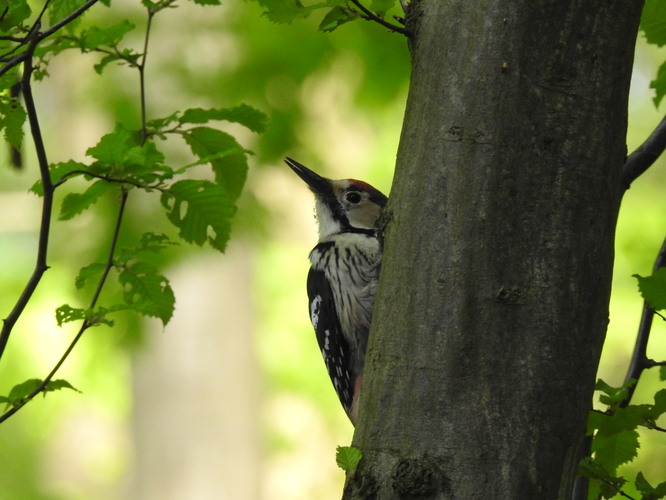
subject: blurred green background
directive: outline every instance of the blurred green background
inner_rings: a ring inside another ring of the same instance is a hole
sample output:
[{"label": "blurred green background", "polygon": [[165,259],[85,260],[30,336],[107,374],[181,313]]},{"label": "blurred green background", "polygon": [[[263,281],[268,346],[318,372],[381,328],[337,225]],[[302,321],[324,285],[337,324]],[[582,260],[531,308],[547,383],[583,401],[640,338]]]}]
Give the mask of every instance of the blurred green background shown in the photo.
[{"label": "blurred green background", "polygon": [[[238,127],[226,127],[254,153],[246,190],[240,204],[227,254],[184,245],[160,260],[176,294],[176,311],[170,325],[121,316],[113,329],[102,327],[89,330],[59,374],[84,393],[68,391],[38,398],[0,427],[0,500],[169,499],[215,499],[310,500],[339,498],[345,474],[335,466],[335,445],[348,445],[353,432],[330,385],[308,319],[305,291],[308,253],[316,238],[310,193],[281,161],[287,154],[330,177],[358,177],[389,193],[408,85],[409,59],[404,38],[368,22],[354,22],[326,35],[316,30],[320,15],[291,25],[269,24],[256,3],[229,0],[221,7],[203,7],[187,2],[156,17],[151,38],[147,75],[149,119],[190,107],[225,107],[247,102],[270,115],[270,129],[259,138]],[[88,302],[91,290],[76,291],[72,280],[80,267],[104,256],[118,203],[111,197],[72,221],[55,223],[49,259],[50,268],[13,334],[0,369],[0,395],[27,378],[43,377],[68,345],[74,330],[56,327],[53,310],[65,302],[77,307]],[[100,57],[69,51],[54,59],[48,78],[34,87],[50,162],[85,159],[85,151],[120,120],[129,127],[139,128],[137,73],[123,66],[109,67],[101,77],[91,70]],[[623,380],[642,306],[633,273],[648,274],[666,231],[666,170],[662,161],[635,183],[625,197],[617,231],[616,262],[609,331],[599,376],[618,386]],[[0,168],[0,314],[4,317],[14,303],[34,264],[41,200],[26,191],[38,177],[30,142],[26,144],[24,169]],[[661,119],[651,100],[649,84],[666,53],[639,43],[630,106],[628,149],[633,150]],[[122,238],[128,245],[144,230],[173,233],[158,206],[157,195],[132,193]],[[126,41],[139,50],[145,19],[139,0],[114,0],[112,10],[97,5],[86,17],[104,26],[128,17],[138,26]],[[666,479],[666,437],[645,432],[641,439],[643,454],[629,469],[642,470],[652,484]],[[658,360],[666,359],[665,327],[656,320],[648,355]],[[649,402],[658,382],[657,373],[647,373],[639,386],[635,402]],[[168,143],[167,151],[176,166],[191,161],[182,144]]]}]

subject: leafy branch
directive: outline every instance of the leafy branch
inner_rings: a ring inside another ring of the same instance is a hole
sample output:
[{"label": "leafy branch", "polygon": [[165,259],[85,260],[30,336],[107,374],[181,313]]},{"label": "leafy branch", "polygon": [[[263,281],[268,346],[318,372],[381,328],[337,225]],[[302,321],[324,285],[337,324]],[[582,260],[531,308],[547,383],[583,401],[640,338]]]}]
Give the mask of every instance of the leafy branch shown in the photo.
[{"label": "leafy branch", "polygon": [[[22,26],[30,11],[25,0],[20,0],[0,14],[0,50],[14,43],[0,57],[0,90],[9,88],[8,71],[20,63],[24,65],[21,83],[30,129],[38,160],[40,179],[30,190],[43,197],[42,216],[35,268],[17,302],[5,320],[0,336],[0,359],[4,351],[11,332],[48,267],[47,259],[55,190],[74,178],[81,178],[89,184],[83,192],[70,192],[63,198],[58,219],[62,221],[73,218],[92,206],[105,194],[120,193],[120,206],[105,263],[93,262],[80,270],[75,282],[77,289],[94,279],[97,283],[87,308],[78,308],[65,304],[56,309],[56,320],[59,326],[67,322],[82,321],[78,331],[58,361],[43,380],[30,379],[13,387],[7,396],[0,396],[0,402],[7,403],[7,410],[0,417],[0,423],[16,413],[38,394],[64,388],[75,389],[68,381],[53,378],[87,329],[99,325],[114,325],[107,315],[128,310],[159,318],[165,325],[173,314],[175,297],[167,279],[151,264],[141,258],[141,254],[159,252],[175,244],[168,236],[145,233],[136,248],[118,249],[121,225],[130,191],[136,188],[148,193],[157,191],[168,220],[179,230],[179,235],[186,241],[200,245],[206,243],[223,252],[229,237],[232,217],[247,174],[247,151],[230,135],[210,126],[211,121],[236,122],[259,134],[265,129],[267,120],[264,114],[246,105],[229,108],[204,109],[194,108],[175,112],[163,118],[148,120],[146,108],[147,85],[145,74],[151,28],[155,14],[174,5],[175,0],[142,0],[148,14],[142,52],[137,54],[121,47],[124,35],[135,27],[126,20],[107,28],[92,27],[45,39],[76,19],[97,1],[89,1],[64,17],[48,30],[41,32],[41,20],[50,4],[49,0],[30,27]],[[94,68],[100,75],[109,63],[117,62],[138,70],[140,93],[140,126],[134,131],[120,123],[85,152],[92,161],[84,163],[71,160],[49,165],[31,87],[31,81],[47,75],[48,58],[65,50],[78,48],[82,52],[98,52],[103,58]],[[13,147],[20,143],[23,120],[22,108],[16,97],[9,99],[0,91],[0,128],[4,128],[5,137]],[[181,137],[196,159],[180,168],[168,167],[164,154],[157,148],[157,140],[164,140],[171,135]],[[104,307],[97,303],[112,271],[115,271],[124,302]],[[212,168],[215,181],[191,179],[173,180],[194,166],[206,164]],[[218,0],[193,0],[203,4],[218,4]]]},{"label": "leafy branch", "polygon": [[[575,488],[573,499],[594,498],[601,496],[608,498],[618,494],[627,498],[632,498],[621,489],[627,480],[617,475],[618,467],[633,460],[637,455],[639,446],[637,427],[642,426],[658,432],[666,432],[664,428],[657,425],[657,419],[666,413],[666,389],[659,390],[654,396],[654,404],[634,405],[630,404],[641,376],[645,369],[666,365],[665,361],[657,362],[647,357],[647,348],[651,330],[653,317],[657,309],[666,309],[666,244],[665,239],[655,260],[652,277],[638,277],[640,290],[645,300],[632,358],[623,385],[617,388],[611,387],[601,379],[597,382],[596,389],[601,392],[600,403],[607,405],[607,410],[603,412],[594,410],[589,414],[585,458],[581,461],[579,473],[583,478],[593,479],[592,484]],[[635,481],[636,488],[644,494],[644,498],[656,499],[666,497],[666,481],[653,488],[640,472]],[[666,379],[662,370],[662,380]]]}]

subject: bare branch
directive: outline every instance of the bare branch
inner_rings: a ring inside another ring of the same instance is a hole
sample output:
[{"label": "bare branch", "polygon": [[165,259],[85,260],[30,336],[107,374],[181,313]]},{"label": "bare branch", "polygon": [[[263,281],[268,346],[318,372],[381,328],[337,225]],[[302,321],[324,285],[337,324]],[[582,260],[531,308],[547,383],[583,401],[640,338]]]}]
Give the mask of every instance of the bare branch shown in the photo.
[{"label": "bare branch", "polygon": [[622,176],[622,180],[625,190],[629,188],[632,182],[645,172],[649,167],[653,165],[666,148],[666,117],[664,117],[647,139],[633,152],[628,156],[623,167]]}]

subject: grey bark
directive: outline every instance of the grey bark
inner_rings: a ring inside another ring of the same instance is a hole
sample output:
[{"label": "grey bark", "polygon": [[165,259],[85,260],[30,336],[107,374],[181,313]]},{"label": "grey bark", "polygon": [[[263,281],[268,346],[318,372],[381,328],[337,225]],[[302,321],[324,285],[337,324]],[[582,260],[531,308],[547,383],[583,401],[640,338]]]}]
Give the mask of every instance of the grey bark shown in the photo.
[{"label": "grey bark", "polygon": [[628,92],[641,0],[413,0],[408,17],[413,71],[396,172],[387,213],[384,261],[367,358],[359,421],[353,443],[365,453],[357,470],[348,476],[344,499],[395,498],[543,500],[568,497],[575,474],[598,362],[607,326],[615,225],[622,195],[621,168],[626,156],[625,142]]}]

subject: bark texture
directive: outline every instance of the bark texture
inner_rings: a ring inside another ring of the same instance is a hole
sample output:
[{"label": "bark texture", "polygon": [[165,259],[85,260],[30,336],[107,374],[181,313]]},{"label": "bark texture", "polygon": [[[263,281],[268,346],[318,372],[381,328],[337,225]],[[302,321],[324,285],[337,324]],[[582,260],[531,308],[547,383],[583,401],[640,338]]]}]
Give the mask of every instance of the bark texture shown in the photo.
[{"label": "bark texture", "polygon": [[409,16],[413,72],[395,177],[387,213],[385,255],[367,359],[360,416],[353,444],[365,452],[359,468],[348,477],[344,499],[395,498],[544,500],[569,497],[607,322],[613,259],[614,232],[622,190],[620,175],[625,156],[627,99],[641,0],[412,0]]}]

